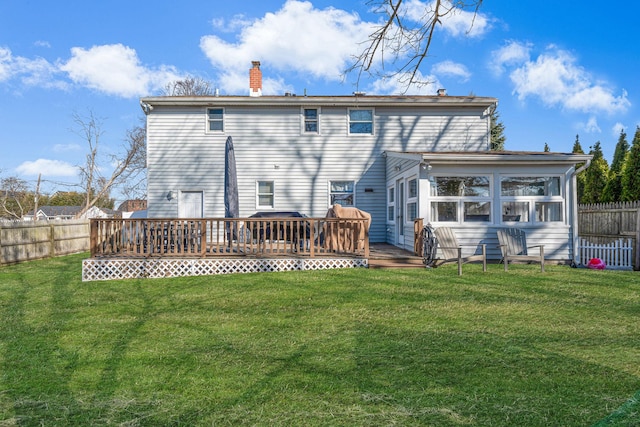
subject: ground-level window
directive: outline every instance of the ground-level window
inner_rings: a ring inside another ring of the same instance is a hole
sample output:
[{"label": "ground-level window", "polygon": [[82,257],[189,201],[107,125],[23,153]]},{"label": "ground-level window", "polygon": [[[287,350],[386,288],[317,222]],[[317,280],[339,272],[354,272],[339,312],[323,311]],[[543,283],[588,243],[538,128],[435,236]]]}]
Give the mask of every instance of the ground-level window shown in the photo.
[{"label": "ground-level window", "polygon": [[303,108],[303,121],[304,119],[303,128],[303,133],[319,133],[319,110],[316,108]]},{"label": "ground-level window", "polygon": [[491,222],[491,181],[489,176],[430,176],[429,180],[430,188],[430,205],[431,221],[436,222]]},{"label": "ground-level window", "polygon": [[329,185],[330,189],[330,205],[339,204],[343,206],[355,206],[354,194],[355,182],[353,181],[330,181]]},{"label": "ground-level window", "polygon": [[224,108],[207,108],[207,120],[208,124],[207,129],[210,132],[223,132],[224,130],[223,120],[224,116]]},{"label": "ground-level window", "polygon": [[274,181],[258,181],[256,185],[257,189],[256,203],[258,208],[265,208],[272,209],[276,206],[274,204],[275,188]]},{"label": "ground-level window", "polygon": [[564,201],[562,195],[561,178],[557,176],[502,176],[500,180],[501,186],[501,199],[502,221],[509,222],[559,222],[563,221],[563,209]]},{"label": "ground-level window", "polygon": [[366,134],[373,135],[373,109],[349,109],[349,134]]}]

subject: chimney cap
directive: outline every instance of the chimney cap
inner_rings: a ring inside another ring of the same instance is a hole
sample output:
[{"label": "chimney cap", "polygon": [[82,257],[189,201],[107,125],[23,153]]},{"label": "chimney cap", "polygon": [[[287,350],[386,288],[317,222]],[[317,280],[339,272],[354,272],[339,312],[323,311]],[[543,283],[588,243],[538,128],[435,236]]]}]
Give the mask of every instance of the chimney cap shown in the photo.
[{"label": "chimney cap", "polygon": [[258,68],[259,68],[261,64],[260,61],[253,61],[251,62],[253,67]]},{"label": "chimney cap", "polygon": [[441,88],[437,90],[437,95],[440,96],[446,96],[447,94],[447,93],[446,89],[442,88]]}]

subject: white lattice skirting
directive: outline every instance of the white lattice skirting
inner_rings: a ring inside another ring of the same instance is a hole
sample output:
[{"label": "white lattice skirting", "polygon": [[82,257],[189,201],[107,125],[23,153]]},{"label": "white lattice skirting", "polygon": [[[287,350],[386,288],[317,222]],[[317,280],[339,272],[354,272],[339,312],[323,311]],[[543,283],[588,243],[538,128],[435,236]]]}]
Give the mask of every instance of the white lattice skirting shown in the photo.
[{"label": "white lattice skirting", "polygon": [[327,269],[368,267],[368,259],[336,258],[292,259],[281,258],[273,259],[169,259],[103,259],[91,258],[83,260],[82,273],[82,281],[89,281],[141,278],[155,278],[189,276],[216,275],[220,274],[306,270],[320,270]]}]

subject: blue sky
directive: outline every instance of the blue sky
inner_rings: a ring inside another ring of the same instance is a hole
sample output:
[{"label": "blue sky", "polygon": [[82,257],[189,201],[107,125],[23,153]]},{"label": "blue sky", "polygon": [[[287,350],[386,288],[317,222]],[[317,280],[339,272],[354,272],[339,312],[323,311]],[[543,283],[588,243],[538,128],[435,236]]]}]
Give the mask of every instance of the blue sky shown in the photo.
[{"label": "blue sky", "polygon": [[[127,130],[140,123],[139,97],[159,94],[167,82],[193,75],[211,81],[221,94],[248,95],[248,72],[252,60],[261,60],[265,94],[306,93],[310,95],[348,95],[357,90],[373,94],[395,94],[401,89],[395,82],[368,78],[355,85],[356,76],[342,74],[379,18],[368,10],[366,0],[334,1],[261,0],[257,1],[94,1],[3,0],[0,4],[0,177],[19,176],[34,186],[39,172],[43,178],[42,191],[79,190],[77,168],[87,153],[87,143],[74,130],[73,114],[84,116],[90,111],[102,121],[101,143],[105,170],[109,164],[108,155],[117,153],[123,145]],[[640,35],[635,29],[640,10],[638,1],[614,7],[598,2],[485,0],[472,28],[469,14],[457,14],[440,26],[430,52],[419,73],[434,84],[408,92],[433,95],[438,88],[446,88],[448,94],[498,97],[500,117],[506,128],[507,150],[541,151],[546,142],[554,152],[570,152],[577,134],[585,151],[599,140],[609,162],[622,128],[630,142],[640,121],[640,46]],[[429,2],[405,0],[410,15]]]}]

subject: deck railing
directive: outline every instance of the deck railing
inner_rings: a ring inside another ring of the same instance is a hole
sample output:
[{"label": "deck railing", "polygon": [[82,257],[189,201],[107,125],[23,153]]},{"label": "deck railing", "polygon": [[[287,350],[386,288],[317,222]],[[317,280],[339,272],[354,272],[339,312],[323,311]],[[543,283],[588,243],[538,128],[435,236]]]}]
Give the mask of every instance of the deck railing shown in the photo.
[{"label": "deck railing", "polygon": [[366,219],[338,218],[201,218],[179,219],[172,218],[144,219],[92,219],[90,237],[91,257],[243,257],[304,256],[308,257],[329,256],[352,256],[369,258],[368,224]]}]

